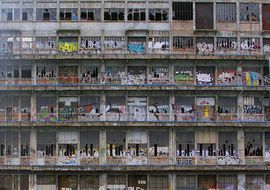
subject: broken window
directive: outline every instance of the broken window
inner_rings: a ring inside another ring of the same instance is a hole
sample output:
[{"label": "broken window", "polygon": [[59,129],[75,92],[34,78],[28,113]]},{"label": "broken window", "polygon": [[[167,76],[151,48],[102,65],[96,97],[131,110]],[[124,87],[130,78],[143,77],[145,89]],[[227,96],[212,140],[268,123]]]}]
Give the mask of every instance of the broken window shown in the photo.
[{"label": "broken window", "polygon": [[97,66],[85,66],[81,67],[81,83],[93,84],[94,83],[99,83],[99,67]]},{"label": "broken window", "polygon": [[36,20],[39,21],[56,21],[57,19],[57,9],[55,8],[37,8],[36,11]]},{"label": "broken window", "polygon": [[174,121],[192,121],[196,119],[195,116],[194,111],[195,113],[194,103],[195,105],[195,98],[191,96],[176,96],[175,99],[175,104],[172,105],[172,107],[174,114]]},{"label": "broken window", "polygon": [[24,79],[31,79],[32,77],[32,72],[31,67],[23,66],[21,70],[21,78]]},{"label": "broken window", "polygon": [[79,82],[78,73],[78,67],[76,66],[60,66],[59,69],[58,78],[59,76],[59,82],[62,84],[75,84]]},{"label": "broken window", "polygon": [[174,2],[172,3],[173,9],[173,20],[193,20],[193,3],[191,2]]},{"label": "broken window", "polygon": [[77,164],[77,160],[78,144],[78,134],[77,130],[75,131],[68,130],[64,131],[63,129],[58,131],[58,138],[57,136],[58,144],[58,164],[63,165],[73,165]]},{"label": "broken window", "polygon": [[251,50],[255,51],[256,50],[260,50],[261,45],[260,42],[260,38],[244,37],[246,38],[242,37],[244,38],[240,38],[240,43],[241,41],[240,48],[242,50]]},{"label": "broken window", "polygon": [[179,190],[192,190],[196,189],[196,176],[194,175],[177,175],[176,178],[176,189]]},{"label": "broken window", "polygon": [[36,72],[36,83],[39,84],[51,84],[56,83],[56,78],[57,74],[56,71],[56,67],[53,65],[45,64],[47,65],[37,65]]},{"label": "broken window", "polygon": [[39,129],[37,131],[37,157],[40,158],[51,157],[56,156],[56,132],[55,130],[51,130],[45,129],[47,130]]},{"label": "broken window", "polygon": [[80,100],[78,107],[78,113],[77,113],[79,121],[99,121],[100,119],[100,100],[99,96],[82,96],[81,95]]},{"label": "broken window", "polygon": [[247,86],[258,86],[262,85],[263,80],[261,72],[261,68],[259,67],[242,67],[242,71],[241,75],[242,79],[242,85]]},{"label": "broken window", "polygon": [[[80,131],[80,154],[81,158],[98,158],[99,156],[99,132],[97,131],[88,131],[82,130],[84,131]],[[87,162],[83,162],[80,164],[84,165],[88,163]]]},{"label": "broken window", "polygon": [[237,50],[238,46],[237,39],[236,37],[217,37],[216,44],[217,51],[218,50]]},{"label": "broken window", "polygon": [[128,14],[127,19],[130,21],[145,21],[146,19],[145,9],[128,9]]},{"label": "broken window", "polygon": [[153,52],[154,53],[161,53],[168,52],[169,50],[169,37],[149,37],[148,46],[148,50]]},{"label": "broken window", "polygon": [[259,14],[260,12],[259,3],[240,3],[240,21],[249,22],[259,22],[260,18],[260,14]]},{"label": "broken window", "polygon": [[37,96],[36,103],[37,111],[36,117],[37,115],[37,121],[43,121],[45,122],[56,121],[56,97],[54,96]]},{"label": "broken window", "polygon": [[244,140],[245,146],[245,156],[263,156],[263,150],[262,133],[260,132],[245,132]]},{"label": "broken window", "polygon": [[105,9],[104,12],[104,20],[107,21],[123,21],[125,18],[125,14],[124,16],[125,10],[120,8],[118,9]]},{"label": "broken window", "polygon": [[149,70],[148,83],[153,84],[168,84],[169,82],[169,68],[165,66],[164,67],[160,66],[149,66]]},{"label": "broken window", "polygon": [[217,83],[220,85],[238,85],[240,83],[240,79],[239,74],[236,70],[236,67],[227,67],[223,66],[225,67],[218,67],[217,72]]},{"label": "broken window", "polygon": [[2,13],[1,18],[2,21],[20,21],[20,15],[21,17],[20,8],[4,8],[6,9],[2,9]]},{"label": "broken window", "polygon": [[108,175],[107,178],[107,190],[125,190],[126,188],[126,176],[124,175]]},{"label": "broken window", "polygon": [[169,155],[169,135],[168,131],[150,131],[149,134],[150,141],[149,146],[149,156],[168,157]]},{"label": "broken window", "polygon": [[150,96],[149,99],[148,110],[149,108],[149,121],[169,121],[169,115],[170,111],[169,107],[169,97],[163,96]]},{"label": "broken window", "polygon": [[150,175],[149,178],[149,190],[167,190],[169,187],[169,183],[168,176],[166,175]]},{"label": "broken window", "polygon": [[138,130],[128,130],[127,133],[127,150],[126,154],[127,158],[127,164],[132,165],[139,165],[146,164],[147,162],[147,141],[148,143],[147,131],[145,130],[140,130],[136,129]]},{"label": "broken window", "polygon": [[102,75],[101,79],[101,83],[106,83],[119,84],[123,84],[123,83],[125,80],[126,75],[125,71],[125,67],[123,66],[106,66],[105,71],[106,72]]},{"label": "broken window", "polygon": [[216,156],[217,155],[216,150],[216,132],[214,131],[210,131],[207,130],[203,131],[198,131],[196,132],[197,150],[199,153],[198,157],[199,156],[206,157]]},{"label": "broken window", "polygon": [[175,83],[178,84],[194,84],[194,77],[193,66],[181,66],[175,65],[174,69],[174,73]]},{"label": "broken window", "polygon": [[37,189],[41,189],[39,190],[46,189],[48,186],[48,188],[51,187],[52,189],[56,189],[56,176],[54,175],[37,175]]},{"label": "broken window", "polygon": [[147,98],[145,97],[128,97],[128,108],[129,120],[132,121],[146,121],[147,117]]},{"label": "broken window", "polygon": [[98,190],[99,188],[99,176],[97,175],[81,175],[80,178],[80,190]]},{"label": "broken window", "polygon": [[124,80],[122,80],[122,84],[133,84],[131,85],[145,84],[146,82],[146,69],[148,69],[144,66],[128,66],[128,74],[126,75]]},{"label": "broken window", "polygon": [[32,21],[33,19],[33,9],[31,8],[23,8],[22,11],[22,21]]},{"label": "broken window", "polygon": [[12,54],[13,52],[13,46],[15,45],[14,42],[14,38],[12,37],[6,37],[2,36],[4,37],[0,37],[0,54]]},{"label": "broken window", "polygon": [[16,129],[12,129],[14,130],[8,129],[10,130],[6,131],[6,156],[9,157],[19,157],[19,140],[18,142],[19,136],[19,131]]},{"label": "broken window", "polygon": [[195,155],[195,137],[194,132],[188,132],[180,131],[176,133],[176,156],[181,157],[194,157]]},{"label": "broken window", "polygon": [[31,99],[30,101],[31,97],[29,96],[21,96],[21,121],[30,121],[31,117]]},{"label": "broken window", "polygon": [[128,47],[127,47],[129,52],[132,53],[143,53],[145,52],[146,44],[146,38],[144,37],[128,37]]},{"label": "broken window", "polygon": [[226,175],[218,175],[218,188],[221,190],[227,190],[229,188],[231,190],[237,190],[238,188],[238,182],[237,175],[228,175],[224,174]]},{"label": "broken window", "polygon": [[21,47],[22,53],[26,53],[27,54],[32,52],[33,48],[33,38],[31,37],[22,37],[21,40]]},{"label": "broken window", "polygon": [[77,189],[77,176],[75,175],[58,175],[58,188],[59,190],[62,189],[60,190],[66,189],[73,190]]},{"label": "broken window", "polygon": [[59,120],[63,121],[67,121],[71,120],[72,121],[77,120],[77,116],[78,102],[78,97],[59,97],[58,103],[59,101],[59,106],[58,110]]},{"label": "broken window", "polygon": [[218,113],[237,113],[237,97],[218,97]]},{"label": "broken window", "polygon": [[30,154],[30,131],[28,130],[22,130],[21,133],[21,150],[20,148],[21,155],[20,153],[21,157],[29,156]]},{"label": "broken window", "polygon": [[125,48],[125,43],[126,45],[125,38],[126,37],[111,36],[112,37],[106,36],[105,35],[104,42],[104,49],[107,50],[105,49],[112,50],[124,50]]},{"label": "broken window", "polygon": [[198,185],[197,183],[198,190],[205,190],[216,189],[216,175],[198,175],[197,177],[198,179],[197,178],[198,181]]},{"label": "broken window", "polygon": [[197,53],[200,55],[208,55],[213,54],[214,50],[214,38],[208,37],[206,38],[202,37],[198,37],[197,39],[196,37],[196,41]]},{"label": "broken window", "polygon": [[262,175],[246,175],[246,183],[245,185],[247,190],[260,190],[264,189],[264,176]]},{"label": "broken window", "polygon": [[169,10],[167,9],[149,9],[149,21],[168,21],[168,14]]},{"label": "broken window", "polygon": [[83,21],[100,21],[101,14],[100,9],[92,8],[81,8],[80,11],[80,20]]},{"label": "broken window", "polygon": [[52,53],[56,53],[57,46],[56,37],[36,37],[36,48],[39,54],[43,54],[43,53],[47,54],[47,53],[51,54]]},{"label": "broken window", "polygon": [[123,131],[119,131],[120,130],[116,131],[107,131],[107,141],[106,139],[107,145],[107,157],[124,157],[125,155],[126,149],[125,151],[126,137],[126,133]]},{"label": "broken window", "polygon": [[136,175],[132,174],[134,175],[128,175],[128,189],[143,189],[141,190],[147,189],[147,175]]},{"label": "broken window", "polygon": [[60,21],[77,21],[78,19],[78,9],[76,8],[60,8]]},{"label": "broken window", "polygon": [[12,187],[14,183],[14,181],[12,179],[12,175],[8,175],[6,174],[4,175],[0,175],[0,181],[4,183],[1,183],[0,185],[0,189],[7,190],[13,189],[12,188]]},{"label": "broken window", "polygon": [[195,4],[196,10],[196,29],[213,29],[213,3],[197,3]]},{"label": "broken window", "polygon": [[196,80],[198,85],[213,85],[215,80],[214,81],[215,71],[215,67],[196,67]]},{"label": "broken window", "polygon": [[125,121],[127,120],[126,105],[126,100],[125,96],[107,96],[106,99],[106,110],[105,108],[106,114],[106,120],[109,121]]},{"label": "broken window", "polygon": [[218,146],[219,144],[218,151],[218,156],[227,156],[225,157],[232,156],[236,156],[238,155],[237,140],[237,133],[235,132],[219,132],[218,135]]},{"label": "broken window", "polygon": [[216,6],[216,20],[220,22],[235,22],[236,20],[236,4],[234,3],[217,3]]},{"label": "broken window", "polygon": [[193,41],[193,37],[188,37],[174,36],[173,39],[173,48],[176,49],[193,49],[194,47]]}]

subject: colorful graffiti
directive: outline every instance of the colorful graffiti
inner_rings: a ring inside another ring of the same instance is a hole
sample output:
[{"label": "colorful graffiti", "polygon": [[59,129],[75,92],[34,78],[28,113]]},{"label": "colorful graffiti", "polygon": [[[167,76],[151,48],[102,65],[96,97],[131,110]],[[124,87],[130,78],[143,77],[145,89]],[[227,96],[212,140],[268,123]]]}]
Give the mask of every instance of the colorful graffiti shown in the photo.
[{"label": "colorful graffiti", "polygon": [[40,109],[39,113],[37,113],[37,120],[39,121],[46,122],[50,122],[55,121],[57,120],[56,115],[53,110],[55,108],[51,107],[50,110],[52,110],[52,112],[49,111],[49,108],[48,106],[42,106]]},{"label": "colorful graffiti", "polygon": [[243,85],[248,86],[257,86],[262,85],[262,81],[263,81],[261,74],[256,72],[251,71],[249,72],[242,72],[242,81]]},{"label": "colorful graffiti", "polygon": [[217,81],[218,79],[218,84],[225,85],[236,85],[238,82],[238,76],[237,72],[231,71],[227,71],[229,72],[221,72],[218,76]]},{"label": "colorful graffiti", "polygon": [[141,53],[145,52],[145,45],[142,43],[131,43],[129,44],[128,45],[128,51],[130,52],[137,53]]},{"label": "colorful graffiti", "polygon": [[66,53],[73,53],[78,51],[78,43],[76,42],[59,42],[58,46],[58,50],[61,52]]},{"label": "colorful graffiti", "polygon": [[176,82],[181,81],[192,81],[193,79],[192,71],[179,71],[181,72],[176,72],[175,75],[175,80]]}]

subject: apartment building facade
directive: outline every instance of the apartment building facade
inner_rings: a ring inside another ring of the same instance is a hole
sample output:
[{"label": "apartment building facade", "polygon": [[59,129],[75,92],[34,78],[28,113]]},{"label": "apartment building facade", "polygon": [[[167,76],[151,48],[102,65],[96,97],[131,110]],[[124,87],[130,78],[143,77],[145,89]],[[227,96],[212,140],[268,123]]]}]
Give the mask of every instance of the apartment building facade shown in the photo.
[{"label": "apartment building facade", "polygon": [[270,175],[269,171],[270,157],[269,57],[270,53],[270,3],[266,0],[146,0],[123,1],[111,0],[0,0],[0,184],[0,190],[91,190],[95,189],[106,190],[266,190],[270,189]]}]

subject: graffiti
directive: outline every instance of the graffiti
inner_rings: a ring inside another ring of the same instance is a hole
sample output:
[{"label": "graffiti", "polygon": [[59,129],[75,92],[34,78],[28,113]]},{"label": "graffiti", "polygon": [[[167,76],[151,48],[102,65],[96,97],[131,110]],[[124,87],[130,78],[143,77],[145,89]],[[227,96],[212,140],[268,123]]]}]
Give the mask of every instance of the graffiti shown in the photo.
[{"label": "graffiti", "polygon": [[37,71],[36,76],[39,78],[55,78],[56,76],[55,70],[52,68],[49,69],[44,67],[41,69],[37,68]]},{"label": "graffiti", "polygon": [[194,158],[177,158],[176,162],[177,160],[177,165],[184,166],[188,166],[196,164],[194,162]]},{"label": "graffiti", "polygon": [[169,42],[154,42],[154,44],[151,40],[150,42],[149,40],[148,47],[149,50],[154,52],[157,53],[167,52],[169,48],[168,49],[169,45]]},{"label": "graffiti", "polygon": [[223,42],[218,42],[217,44],[217,48],[220,49],[231,49],[236,50],[238,47],[238,43],[234,41],[227,42],[221,41]]},{"label": "graffiti", "polygon": [[99,113],[99,107],[98,103],[92,103],[94,104],[82,105],[78,106],[78,118],[79,120],[83,120],[92,121],[99,120],[99,119],[102,114]]},{"label": "graffiti", "polygon": [[43,106],[40,108],[40,112],[38,113],[37,114],[37,119],[38,121],[47,122],[55,121],[57,120],[56,115],[54,112],[54,107],[51,107],[50,110],[51,110],[50,112],[48,106]]},{"label": "graffiti", "polygon": [[209,55],[213,53],[214,49],[214,45],[212,44],[208,44],[204,42],[202,43],[197,43],[198,53],[201,55]]},{"label": "graffiti", "polygon": [[121,84],[137,84],[135,85],[141,84],[145,84],[146,82],[146,75],[144,74],[136,74],[130,75],[132,74],[127,74],[124,72],[120,72],[116,75],[120,76],[117,78],[120,78],[121,82]]},{"label": "graffiti", "polygon": [[76,42],[59,42],[58,46],[58,50],[61,52],[66,53],[73,53],[78,51],[78,43]]},{"label": "graffiti", "polygon": [[116,41],[111,40],[107,41],[104,41],[104,48],[119,49],[124,49],[125,47],[125,41]]},{"label": "graffiti", "polygon": [[135,53],[143,53],[145,51],[145,47],[143,43],[131,43],[133,44],[128,44],[128,51]]},{"label": "graffiti", "polygon": [[239,157],[235,156],[219,156],[217,159],[217,164],[220,165],[238,165],[242,163],[241,159]]},{"label": "graffiti", "polygon": [[260,46],[256,44],[255,39],[250,40],[252,41],[246,40],[244,40],[240,45],[241,50],[255,50],[260,49]]},{"label": "graffiti", "polygon": [[149,114],[150,112],[149,117],[150,117],[149,120],[152,121],[164,121],[169,120],[168,107],[168,105],[153,105],[149,106]]},{"label": "graffiti", "polygon": [[76,108],[68,107],[63,107],[65,108],[60,108],[59,111],[60,119],[63,120],[76,120],[77,116],[76,118]]},{"label": "graffiti", "polygon": [[199,84],[211,84],[213,80],[212,75],[211,73],[196,73],[196,77],[198,85]]},{"label": "graffiti", "polygon": [[262,114],[263,110],[264,109],[260,106],[254,105],[248,106],[250,105],[244,105],[243,109],[243,113],[246,114]]},{"label": "graffiti", "polygon": [[249,72],[242,72],[242,81],[243,85],[248,86],[253,86],[251,85],[258,86],[262,84],[262,79],[263,81],[261,74],[256,72],[251,71]]},{"label": "graffiti", "polygon": [[218,76],[218,84],[225,85],[236,85],[238,81],[238,76],[236,72],[230,71],[232,72],[221,72]]},{"label": "graffiti", "polygon": [[270,44],[265,44],[263,47],[263,51],[266,53],[270,53]]},{"label": "graffiti", "polygon": [[98,81],[99,72],[98,74],[98,68],[96,68],[91,72],[92,71],[87,71],[82,74],[81,75],[81,82],[90,84],[95,83]]},{"label": "graffiti", "polygon": [[70,156],[60,156],[58,160],[58,164],[63,165],[76,165],[76,159],[77,161],[76,156],[77,155],[74,155]]},{"label": "graffiti", "polygon": [[112,121],[121,121],[125,120],[124,113],[125,113],[125,109],[126,109],[125,105],[119,105],[115,106],[115,104],[113,107],[110,101],[109,100],[106,104],[105,113],[106,111],[106,119]]},{"label": "graffiti", "polygon": [[176,72],[175,75],[175,81],[189,81],[193,80],[193,78],[192,71],[178,71],[180,72]]},{"label": "graffiti", "polygon": [[209,106],[207,105],[211,106],[214,106],[215,104],[215,99],[213,98],[197,98],[196,101],[196,105],[201,106]]}]

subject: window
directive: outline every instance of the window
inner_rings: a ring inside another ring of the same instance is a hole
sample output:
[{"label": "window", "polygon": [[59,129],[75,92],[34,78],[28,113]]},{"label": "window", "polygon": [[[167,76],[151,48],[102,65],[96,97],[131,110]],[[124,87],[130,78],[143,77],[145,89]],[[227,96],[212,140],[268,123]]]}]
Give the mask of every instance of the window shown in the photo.
[{"label": "window", "polygon": [[123,37],[113,36],[105,36],[104,39],[105,37],[104,42],[104,49],[115,49],[124,50],[126,44],[124,35]]},{"label": "window", "polygon": [[56,37],[36,37],[36,48],[40,50],[51,50],[56,49]]},{"label": "window", "polygon": [[38,131],[37,129],[37,154],[38,158],[49,157],[56,156],[56,131],[54,130],[43,130],[39,129]]},{"label": "window", "polygon": [[33,19],[33,9],[31,8],[25,8],[23,9],[22,10],[22,21],[32,21]]},{"label": "window", "polygon": [[126,137],[126,133],[122,131],[107,131],[107,156],[124,156],[125,147]]},{"label": "window", "polygon": [[52,175],[37,175],[37,189],[45,189],[47,188],[56,189],[56,176]]},{"label": "window", "polygon": [[148,46],[148,50],[151,51],[152,49],[152,52],[157,53],[168,52],[169,50],[169,45],[170,47],[169,41],[169,37],[151,37],[153,36],[149,37]]},{"label": "window", "polygon": [[196,3],[196,29],[213,29],[213,3]]},{"label": "window", "polygon": [[173,20],[193,20],[193,3],[191,2],[174,2],[172,3],[173,9]]},{"label": "window", "polygon": [[149,154],[151,156],[163,156],[167,157],[169,154],[169,135],[168,131],[150,131],[149,134],[150,141]]},{"label": "window", "polygon": [[99,132],[97,131],[81,131],[80,134],[80,156],[85,157],[99,157]]},{"label": "window", "polygon": [[92,175],[81,175],[80,178],[80,190],[99,190],[99,176],[94,175],[90,176]]},{"label": "window", "polygon": [[262,26],[263,30],[270,30],[270,21],[269,23],[270,17],[270,4],[262,4]]},{"label": "window", "polygon": [[164,84],[169,83],[169,68],[165,66],[164,67],[160,66],[150,66],[149,69],[149,75],[148,77],[149,83],[154,84],[162,84],[160,83]]},{"label": "window", "polygon": [[147,176],[145,175],[129,175],[128,178],[128,189],[147,189]]},{"label": "window", "polygon": [[102,43],[101,41],[101,37],[96,37],[93,36],[89,37],[81,37],[81,41],[80,46],[81,49],[85,49],[100,50],[101,48]]},{"label": "window", "polygon": [[165,176],[161,175],[163,176],[155,175],[157,176],[151,175],[149,177],[149,189],[152,190],[167,190],[169,188],[168,185],[168,176],[164,175]]},{"label": "window", "polygon": [[97,66],[82,66],[81,69],[81,82],[84,83],[88,83],[90,84],[95,83],[99,83],[99,67]]},{"label": "window", "polygon": [[29,190],[29,176],[27,175],[20,175],[20,190]]},{"label": "window", "polygon": [[31,79],[32,76],[30,75],[32,75],[31,72],[32,74],[31,67],[22,67],[21,73],[21,77],[22,79],[25,78]]},{"label": "window", "polygon": [[175,65],[174,70],[174,75],[176,84],[194,84],[194,71],[193,66],[181,66]]},{"label": "window", "polygon": [[260,38],[253,38],[249,37],[251,38],[246,37],[248,38],[243,38],[239,39],[241,40],[241,42],[240,46],[241,50],[260,50]]},{"label": "window", "polygon": [[2,21],[12,21],[13,19],[13,9],[9,8],[10,9],[2,9]]},{"label": "window", "polygon": [[198,175],[198,190],[205,190],[216,189],[216,176],[214,175]]},{"label": "window", "polygon": [[100,101],[99,96],[82,96],[81,95],[80,100],[78,107],[78,112],[77,114],[79,121],[97,121],[101,118],[98,116],[102,115],[98,113],[100,113]]},{"label": "window", "polygon": [[126,188],[126,176],[124,175],[108,175],[107,178],[107,190],[125,190]]},{"label": "window", "polygon": [[239,74],[236,69],[236,67],[228,67],[224,66],[222,67],[218,67],[217,72],[217,83],[220,85],[238,85],[240,83],[240,79]]},{"label": "window", "polygon": [[217,21],[222,22],[235,22],[236,20],[236,4],[234,3],[217,3],[216,6],[216,17]]},{"label": "window", "polygon": [[144,21],[146,20],[145,9],[128,9],[128,15],[127,19],[130,21]]},{"label": "window", "polygon": [[173,39],[173,48],[178,49],[192,49],[194,48],[193,43],[193,37],[186,37],[174,36]]},{"label": "window", "polygon": [[30,132],[28,129],[27,131],[25,130],[23,131],[21,131],[21,154],[22,158],[24,156],[29,156],[30,154]]},{"label": "window", "polygon": [[218,100],[218,113],[237,113],[237,97],[219,97]]},{"label": "window", "polygon": [[216,44],[216,49],[219,50],[237,50],[238,46],[237,42],[237,38],[235,37],[217,37]]},{"label": "window", "polygon": [[81,21],[99,21],[100,19],[101,14],[100,9],[90,8],[81,8],[80,11],[80,17]]},{"label": "window", "polygon": [[196,188],[196,176],[190,175],[177,175],[176,178],[176,190],[195,190]]},{"label": "window", "polygon": [[78,19],[78,12],[77,8],[60,8],[60,20],[63,21],[77,21]]},{"label": "window", "polygon": [[194,132],[184,132],[180,131],[176,133],[176,155],[180,157],[182,156],[187,157],[194,157],[195,155],[195,136]]},{"label": "window", "polygon": [[237,175],[219,175],[218,178],[218,188],[221,190],[226,190],[228,189],[233,190],[237,190],[238,188],[238,184]]},{"label": "window", "polygon": [[169,97],[163,96],[150,96],[149,99],[149,103],[148,107],[149,111],[149,121],[168,121],[169,119],[169,111],[170,113],[169,106]]},{"label": "window", "polygon": [[120,121],[127,120],[126,113],[126,100],[125,96],[107,96],[106,99],[106,120],[109,121]]},{"label": "window", "polygon": [[107,21],[123,21],[124,19],[124,14],[125,10],[123,9],[105,9],[104,12],[104,20]]},{"label": "window", "polygon": [[31,103],[30,96],[21,96],[21,121],[30,121],[31,117]]},{"label": "window", "polygon": [[0,175],[0,181],[5,183],[0,183],[0,189],[7,190],[11,190],[14,182],[12,179],[12,175]]},{"label": "window", "polygon": [[257,86],[262,85],[262,82],[263,78],[262,80],[261,68],[259,67],[242,67],[242,71],[243,71],[241,74],[242,80],[242,84],[245,86],[250,86],[252,85]]},{"label": "window", "polygon": [[196,78],[197,84],[202,85],[212,85],[214,83],[215,67],[202,67],[198,66],[200,67],[196,67]]},{"label": "window", "polygon": [[262,175],[247,175],[246,178],[246,189],[249,190],[260,190],[264,189],[264,176]]},{"label": "window", "polygon": [[208,37],[197,37],[196,40],[197,53],[201,55],[206,55],[213,54],[214,50],[214,38]]},{"label": "window", "polygon": [[37,111],[36,118],[37,116],[37,121],[42,121],[46,122],[55,121],[56,119],[56,97],[54,96],[37,96],[36,105],[37,109],[36,113]]},{"label": "window", "polygon": [[68,189],[73,190],[77,189],[77,176],[75,175],[59,175],[58,178],[58,189]]},{"label": "window", "polygon": [[125,68],[122,66],[106,66],[104,75],[105,76],[101,77],[101,82],[104,83],[108,83],[119,84],[119,83],[121,84],[124,79],[125,75],[126,75],[125,72]]},{"label": "window", "polygon": [[149,21],[168,21],[168,14],[169,10],[165,9],[149,9]]},{"label": "window", "polygon": [[37,8],[36,11],[36,20],[39,21],[56,21],[57,17],[57,9],[55,8]]},{"label": "window", "polygon": [[235,132],[219,132],[218,135],[219,147],[218,152],[218,156],[236,156],[238,155],[237,150],[237,133]]},{"label": "window", "polygon": [[244,136],[245,144],[245,156],[263,156],[263,152],[262,143],[263,145],[262,138],[262,133],[258,132],[245,132],[245,138]]},{"label": "window", "polygon": [[19,157],[19,141],[18,143],[19,135],[19,131],[17,130],[10,130],[6,131],[6,156],[9,157]]},{"label": "window", "polygon": [[33,48],[33,38],[31,37],[22,37],[21,39],[22,47],[21,45],[22,51],[23,53],[27,53],[32,52]]},{"label": "window", "polygon": [[259,4],[257,3],[240,3],[240,21],[251,22],[259,22],[260,18],[259,13],[260,12],[259,9]]}]

